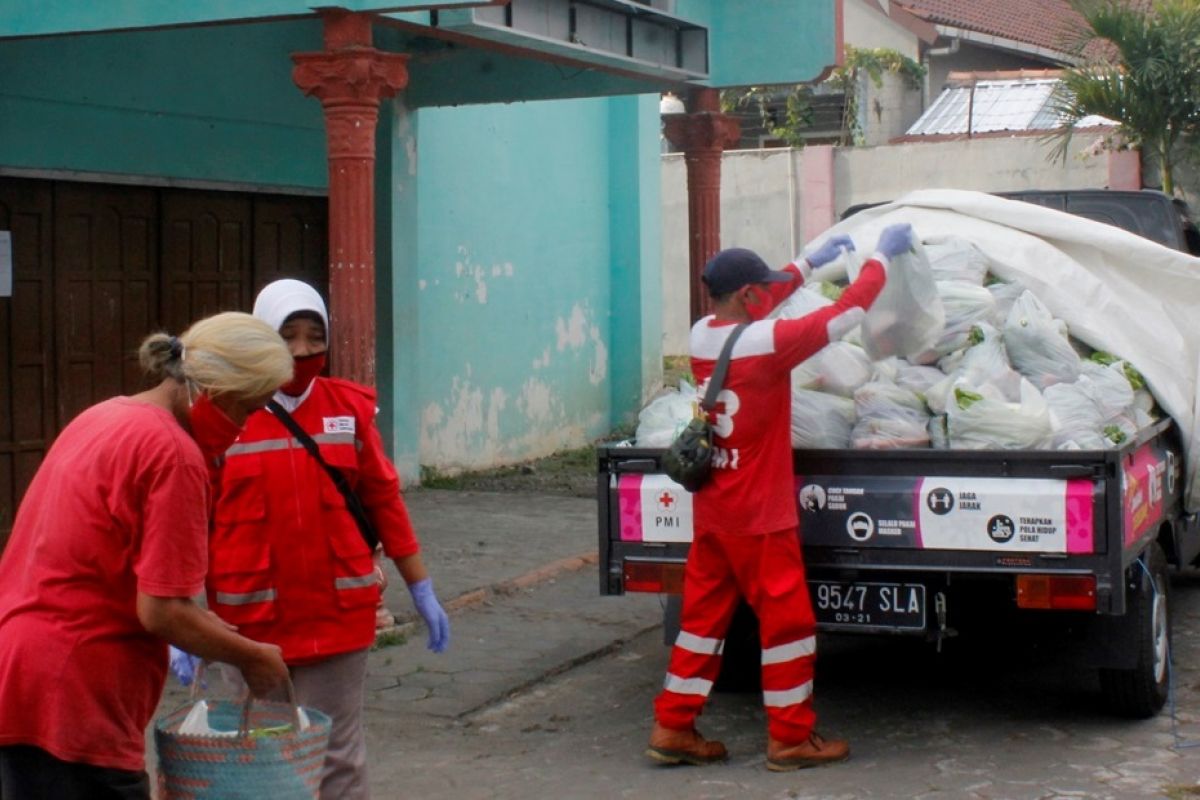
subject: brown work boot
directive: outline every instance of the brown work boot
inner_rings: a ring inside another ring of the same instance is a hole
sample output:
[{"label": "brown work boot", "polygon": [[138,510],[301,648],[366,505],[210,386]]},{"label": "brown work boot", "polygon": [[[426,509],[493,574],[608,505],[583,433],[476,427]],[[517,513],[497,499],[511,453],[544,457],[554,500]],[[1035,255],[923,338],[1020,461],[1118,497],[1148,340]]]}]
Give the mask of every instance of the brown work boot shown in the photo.
[{"label": "brown work boot", "polygon": [[702,765],[724,760],[727,756],[727,750],[720,741],[708,741],[694,729],[683,731],[667,728],[655,721],[645,755],[654,761],[666,765],[677,765],[681,764]]},{"label": "brown work boot", "polygon": [[767,752],[767,770],[780,772],[818,766],[843,760],[849,756],[849,744],[843,740],[826,740],[814,731],[807,740],[798,744],[789,745],[769,737]]}]

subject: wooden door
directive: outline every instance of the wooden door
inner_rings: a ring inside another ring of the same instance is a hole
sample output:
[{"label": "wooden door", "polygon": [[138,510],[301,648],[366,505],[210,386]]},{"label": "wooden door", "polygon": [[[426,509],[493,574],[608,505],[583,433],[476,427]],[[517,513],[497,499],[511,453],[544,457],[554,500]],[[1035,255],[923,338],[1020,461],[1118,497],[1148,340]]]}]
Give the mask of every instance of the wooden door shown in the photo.
[{"label": "wooden door", "polygon": [[259,196],[254,199],[254,293],[273,280],[288,277],[305,281],[315,288],[328,300],[327,230],[326,199],[309,197]]},{"label": "wooden door", "polygon": [[136,352],[145,335],[160,329],[177,334],[202,317],[224,310],[250,311],[255,292],[272,279],[292,276],[309,282],[327,297],[326,200],[319,197],[300,197],[0,178],[0,230],[11,231],[14,257],[13,298],[0,298],[0,550],[6,541],[19,500],[57,432],[83,409],[112,395],[136,393],[145,387]]},{"label": "wooden door", "polygon": [[170,333],[181,333],[194,321],[221,311],[249,311],[252,300],[252,204],[250,195],[182,190],[164,190],[162,202],[162,278],[163,284],[162,323]]},{"label": "wooden door", "polygon": [[54,243],[55,273],[55,338],[57,345],[57,431],[88,406],[106,397],[137,392],[144,386],[136,351],[146,334],[158,328],[158,199],[153,188],[62,183],[55,188]]},{"label": "wooden door", "polygon": [[53,291],[52,190],[47,182],[19,180],[0,180],[0,229],[11,233],[13,262],[13,297],[0,297],[0,550],[5,545],[17,504],[57,430],[55,422]]}]

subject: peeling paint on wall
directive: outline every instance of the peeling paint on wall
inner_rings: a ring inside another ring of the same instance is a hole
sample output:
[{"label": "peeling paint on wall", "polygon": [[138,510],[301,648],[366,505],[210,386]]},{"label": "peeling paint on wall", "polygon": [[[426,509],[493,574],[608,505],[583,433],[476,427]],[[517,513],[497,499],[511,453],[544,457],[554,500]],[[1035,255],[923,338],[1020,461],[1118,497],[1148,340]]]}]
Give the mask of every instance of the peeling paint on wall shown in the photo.
[{"label": "peeling paint on wall", "polygon": [[589,333],[590,338],[595,348],[595,356],[589,367],[589,380],[592,385],[599,385],[607,378],[608,368],[608,349],[597,326],[591,326]]},{"label": "peeling paint on wall", "polygon": [[[589,381],[593,385],[600,385],[608,376],[608,349],[598,326],[592,323],[592,314],[585,304],[575,303],[569,316],[556,318],[555,326],[557,351],[563,352],[568,349],[579,350],[590,344],[594,349],[594,357],[589,365],[588,372]],[[543,356],[549,364],[548,350]],[[534,361],[534,367],[538,367],[538,362]]]},{"label": "peeling paint on wall", "polygon": [[536,378],[530,377],[525,383],[517,400],[517,407],[533,423],[549,423],[555,415],[555,407],[561,404],[555,399],[553,391],[550,385]]},{"label": "peeling paint on wall", "polygon": [[451,460],[464,459],[480,446],[485,425],[483,391],[472,386],[469,378],[454,376],[447,409],[437,402],[430,403],[423,410],[421,416],[421,451],[441,453]]},{"label": "peeling paint on wall", "polygon": [[488,437],[493,442],[498,440],[500,436],[500,422],[499,417],[507,403],[507,393],[501,388],[497,387],[492,390],[486,416],[486,429]]},{"label": "peeling paint on wall", "polygon": [[481,305],[486,305],[489,298],[489,286],[486,279],[489,275],[494,278],[513,278],[515,270],[511,262],[500,262],[487,265],[472,262],[470,250],[466,245],[458,245],[457,252],[459,257],[454,266],[455,277],[473,281],[473,287],[455,292],[455,297],[461,305],[473,296],[475,301]]},{"label": "peeling paint on wall", "polygon": [[560,353],[569,347],[577,349],[583,346],[586,340],[585,331],[587,324],[587,316],[582,305],[575,304],[569,317],[565,319],[560,316],[556,321],[555,326],[557,337],[557,348]]},{"label": "peeling paint on wall", "polygon": [[533,360],[532,365],[532,369],[540,369],[548,367],[551,362],[551,355],[550,348],[546,347],[540,357]]}]

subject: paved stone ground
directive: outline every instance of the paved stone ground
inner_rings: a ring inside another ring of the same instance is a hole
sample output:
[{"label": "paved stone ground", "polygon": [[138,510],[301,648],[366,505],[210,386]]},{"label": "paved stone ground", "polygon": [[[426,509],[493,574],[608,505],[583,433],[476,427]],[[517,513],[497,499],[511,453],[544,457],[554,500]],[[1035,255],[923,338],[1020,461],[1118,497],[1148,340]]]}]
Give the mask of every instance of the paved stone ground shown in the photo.
[{"label": "paved stone ground", "polygon": [[[373,786],[377,797],[526,798],[530,797],[789,798],[975,798],[991,800],[1058,798],[1180,798],[1200,796],[1200,694],[1196,669],[1200,628],[1200,581],[1190,577],[1176,586],[1176,725],[1169,712],[1149,721],[1115,720],[1101,708],[1095,676],[1078,674],[1056,662],[1053,642],[1031,647],[1010,636],[972,649],[949,649],[940,657],[928,645],[913,641],[822,637],[817,692],[821,730],[851,739],[854,753],[846,764],[781,776],[764,769],[764,717],[756,694],[716,694],[700,726],[707,735],[724,740],[731,750],[730,763],[706,768],[662,768],[649,765],[641,755],[651,721],[650,702],[661,681],[667,654],[656,628],[633,636],[626,644],[485,707],[453,718],[398,709],[395,716],[371,715]],[[550,601],[580,608],[580,619],[611,619],[626,614],[615,606],[646,598],[595,598],[590,581],[568,577],[513,604],[488,609],[529,623],[513,647],[527,647],[548,632],[538,608]]]},{"label": "paved stone ground", "polygon": [[[920,641],[822,637],[816,699],[823,731],[852,740],[853,756],[847,764],[779,776],[764,770],[764,718],[756,694],[716,694],[700,726],[705,733],[728,743],[730,763],[706,768],[657,768],[641,756],[651,721],[651,701],[661,682],[668,652],[661,642],[659,599],[651,596],[599,597],[595,565],[582,557],[595,550],[595,501],[547,496],[417,491],[408,498],[440,595],[454,607],[452,651],[440,656],[427,652],[419,625],[406,642],[372,652],[366,711],[375,798],[709,797],[820,798],[1098,798],[1200,798],[1200,745],[1200,715],[1200,578],[1193,573],[1174,582],[1175,722],[1169,712],[1147,721],[1114,720],[1101,709],[1094,676],[1076,674],[1056,661],[1054,642],[999,635],[952,643],[941,657]],[[397,579],[389,591],[389,605],[403,615],[411,607]],[[164,710],[183,702],[175,687],[164,697]]]}]

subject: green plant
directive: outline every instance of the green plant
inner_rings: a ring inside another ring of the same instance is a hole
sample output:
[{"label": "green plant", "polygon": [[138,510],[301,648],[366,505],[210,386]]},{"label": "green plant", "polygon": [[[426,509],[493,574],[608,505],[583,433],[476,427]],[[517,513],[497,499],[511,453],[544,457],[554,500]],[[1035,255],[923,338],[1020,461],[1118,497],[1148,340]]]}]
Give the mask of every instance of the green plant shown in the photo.
[{"label": "green plant", "polygon": [[[811,103],[812,89],[804,84],[775,86],[753,86],[742,89],[728,89],[721,91],[722,110],[729,111],[752,108],[757,110],[761,126],[773,137],[782,140],[790,147],[804,147],[803,130],[812,124],[813,114]],[[784,102],[782,119],[777,112],[776,106],[782,94]]]},{"label": "green plant", "polygon": [[1066,70],[1051,106],[1063,122],[1047,139],[1054,144],[1050,159],[1065,159],[1074,130],[1087,116],[1100,115],[1118,122],[1120,133],[1130,146],[1138,146],[1157,160],[1161,168],[1163,192],[1173,194],[1176,144],[1200,132],[1200,5],[1194,0],[1156,0],[1147,6],[1119,0],[1069,0],[1084,21],[1071,48],[1082,63]]},{"label": "green plant", "polygon": [[845,99],[839,144],[844,146],[863,143],[863,133],[859,119],[859,109],[864,78],[869,79],[877,88],[881,86],[884,74],[892,74],[900,76],[910,89],[920,89],[926,73],[926,67],[896,51],[886,48],[857,48],[846,44],[844,63],[836,68],[825,82],[843,93]]},{"label": "green plant", "polygon": [[407,640],[407,635],[398,631],[387,631],[377,635],[371,650],[379,650],[405,644]]},{"label": "green plant", "polygon": [[[897,51],[886,48],[856,48],[847,44],[843,64],[835,69],[823,84],[843,93],[845,101],[839,145],[861,144],[863,139],[858,110],[863,80],[868,78],[877,87],[881,87],[884,74],[894,74],[902,77],[909,88],[920,89],[926,72],[925,67]],[[807,84],[754,86],[722,90],[721,95],[722,109],[727,112],[745,109],[757,109],[761,124],[769,134],[793,147],[801,147],[805,144],[804,132],[813,122],[813,87]],[[777,107],[782,98],[783,104],[781,116]]]}]

